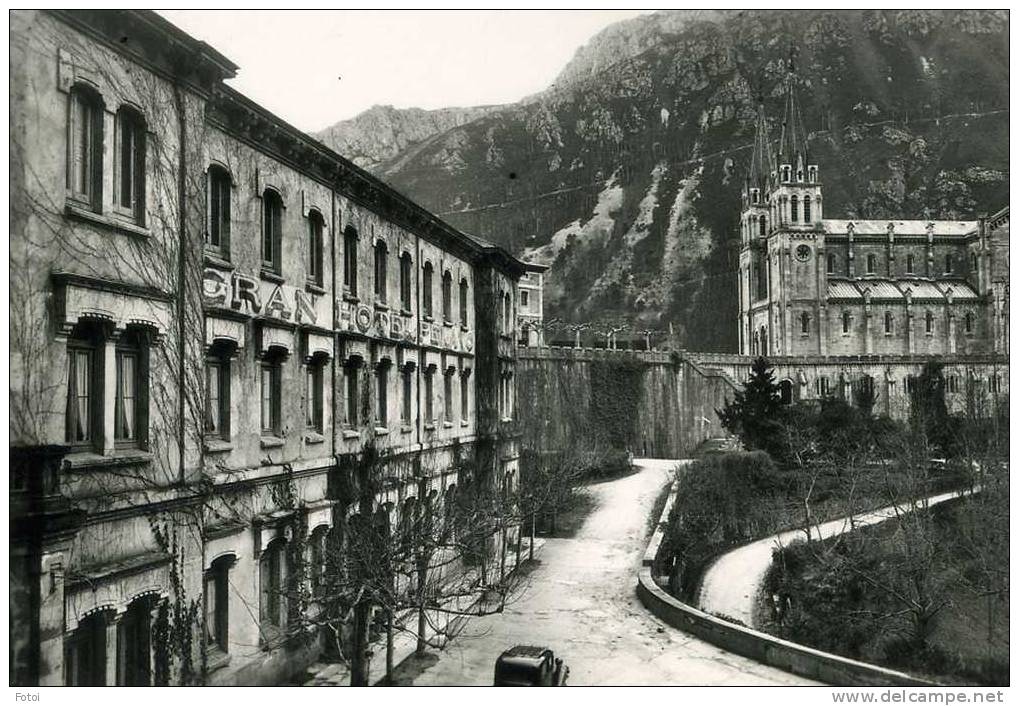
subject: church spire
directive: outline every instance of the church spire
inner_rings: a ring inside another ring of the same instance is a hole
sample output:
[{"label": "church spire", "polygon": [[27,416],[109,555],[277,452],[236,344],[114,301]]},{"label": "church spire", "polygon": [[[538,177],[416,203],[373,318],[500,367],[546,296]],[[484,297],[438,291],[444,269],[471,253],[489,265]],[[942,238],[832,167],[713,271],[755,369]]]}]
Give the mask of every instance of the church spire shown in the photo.
[{"label": "church spire", "polygon": [[754,188],[759,189],[762,195],[768,187],[770,175],[775,171],[775,163],[771,148],[766,118],[764,109],[763,96],[759,96],[758,100],[756,126],[751,165],[748,175],[748,188]]},{"label": "church spire", "polygon": [[790,165],[794,172],[803,170],[809,162],[806,135],[799,106],[795,92],[795,57],[794,52],[790,51],[787,74],[785,79],[786,89],[786,102],[778,150],[778,163],[784,165]]}]

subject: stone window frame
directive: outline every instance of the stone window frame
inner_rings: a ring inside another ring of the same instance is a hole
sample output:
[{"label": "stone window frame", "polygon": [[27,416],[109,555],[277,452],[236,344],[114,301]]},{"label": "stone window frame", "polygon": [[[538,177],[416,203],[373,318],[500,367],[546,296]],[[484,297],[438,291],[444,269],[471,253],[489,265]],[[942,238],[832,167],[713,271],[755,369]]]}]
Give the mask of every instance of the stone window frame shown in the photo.
[{"label": "stone window frame", "polygon": [[[231,254],[232,197],[235,184],[231,171],[222,164],[212,162],[206,170],[206,193],[205,250],[229,262]],[[217,224],[216,231],[219,239],[218,243],[213,242],[213,223]],[[214,194],[218,194],[218,198],[214,199]],[[220,205],[216,209],[215,204]]]},{"label": "stone window frame", "polygon": [[326,222],[323,214],[319,209],[314,207],[309,209],[307,217],[308,225],[308,243],[309,253],[308,257],[307,284],[320,288],[324,286],[324,259]]},{"label": "stone window frame", "polygon": [[347,225],[344,229],[343,240],[343,259],[344,267],[343,284],[344,292],[349,296],[354,298],[358,297],[358,264],[357,255],[359,236],[357,229],[351,225]]},{"label": "stone window frame", "polygon": [[[101,214],[103,210],[104,139],[105,102],[97,87],[78,80],[69,89],[67,136],[67,196],[68,200],[94,213]],[[85,143],[79,137],[83,131],[87,132],[86,149],[80,160],[78,146]],[[83,175],[82,183],[83,189],[78,189],[78,172],[77,168],[80,163]],[[89,118],[89,125],[83,126],[79,120],[84,117]]]},{"label": "stone window frame", "polygon": [[373,246],[373,269],[374,295],[377,303],[386,304],[388,300],[388,261],[389,249],[386,241],[378,237]]},{"label": "stone window frame", "polygon": [[[262,273],[282,277],[282,233],[286,210],[286,206],[282,193],[276,188],[269,186],[264,189],[261,196],[262,204],[260,209],[261,225],[260,235],[261,239],[260,260]],[[267,258],[267,244],[269,250]]]},{"label": "stone window frame", "polygon": [[230,593],[229,574],[237,561],[237,554],[229,553],[214,558],[203,573],[203,604],[205,621],[204,628],[206,632],[206,654],[215,657],[229,654],[230,622],[229,597]]},{"label": "stone window frame", "polygon": [[[114,209],[117,214],[126,218],[139,227],[145,227],[147,146],[147,123],[143,112],[138,108],[129,104],[122,104],[117,110],[114,120]],[[125,152],[125,144],[129,136],[132,147],[131,152]],[[124,202],[125,186],[129,192],[128,203]]]}]

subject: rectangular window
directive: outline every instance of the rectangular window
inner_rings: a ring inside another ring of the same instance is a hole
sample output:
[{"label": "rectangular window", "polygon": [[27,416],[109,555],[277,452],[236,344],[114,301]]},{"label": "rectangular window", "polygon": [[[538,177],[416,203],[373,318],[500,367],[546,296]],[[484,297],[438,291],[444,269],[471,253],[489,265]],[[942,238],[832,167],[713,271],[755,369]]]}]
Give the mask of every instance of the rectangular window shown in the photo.
[{"label": "rectangular window", "polygon": [[359,390],[358,369],[355,365],[348,365],[346,368],[346,400],[347,406],[346,411],[347,425],[353,427],[358,425]]},{"label": "rectangular window", "polygon": [[323,282],[323,221],[317,212],[312,212],[309,218],[309,249],[308,278],[309,282],[317,286],[321,286]]},{"label": "rectangular window", "polygon": [[422,286],[422,304],[425,316],[429,317],[433,317],[432,278],[433,270],[430,263],[426,263],[423,269]]},{"label": "rectangular window", "polygon": [[448,370],[444,376],[444,422],[452,422],[453,418],[453,373]]},{"label": "rectangular window", "polygon": [[286,581],[285,543],[278,539],[273,541],[263,553],[259,561],[260,584],[260,616],[263,627],[269,627],[278,628],[283,626],[286,615],[286,608],[284,592]]},{"label": "rectangular window", "polygon": [[282,199],[275,191],[267,190],[263,193],[262,254],[262,268],[278,275],[281,271],[281,252],[283,205]]},{"label": "rectangular window", "polygon": [[404,253],[400,260],[400,290],[401,306],[403,310],[408,311],[411,309],[411,290],[412,268],[412,262],[409,254]]},{"label": "rectangular window", "polygon": [[357,296],[357,248],[358,236],[356,231],[349,226],[344,233],[344,285],[348,292],[352,296]]},{"label": "rectangular window", "polygon": [[116,442],[137,443],[139,439],[139,430],[141,417],[139,399],[140,377],[139,355],[136,351],[118,350],[116,354],[116,374],[117,378],[115,404],[115,438]]},{"label": "rectangular window", "polygon": [[117,112],[116,151],[117,182],[116,199],[117,206],[123,211],[129,212],[136,221],[142,222],[144,214],[145,137],[145,125],[141,118],[131,110],[124,108]]},{"label": "rectangular window", "polygon": [[230,557],[224,557],[214,561],[211,568],[205,574],[205,623],[208,646],[224,653],[228,653],[229,617],[229,603],[228,582]]},{"label": "rectangular window", "polygon": [[231,218],[231,192],[232,184],[229,174],[222,168],[214,166],[208,170],[207,185],[207,196],[208,206],[206,244],[209,249],[225,257],[229,257],[230,226]]},{"label": "rectangular window", "polygon": [[460,396],[461,420],[466,423],[469,419],[469,375],[464,373],[461,377]]},{"label": "rectangular window", "polygon": [[306,426],[311,430],[321,433],[323,429],[323,381],[324,377],[323,373],[324,367],[321,363],[313,362],[308,364],[306,372]]},{"label": "rectangular window", "polygon": [[426,421],[430,422],[430,423],[434,421],[433,390],[433,371],[430,369],[425,372],[425,413]]},{"label": "rectangular window", "polygon": [[388,365],[380,364],[377,369],[376,375],[377,383],[377,406],[376,417],[378,425],[384,427],[388,424]]},{"label": "rectangular window", "polygon": [[68,164],[68,188],[72,197],[94,211],[101,211],[102,151],[102,107],[98,98],[86,89],[76,85],[71,94],[69,135],[68,142],[69,153]]},{"label": "rectangular window", "polygon": [[281,366],[278,362],[267,362],[262,363],[260,370],[261,382],[260,386],[261,398],[260,410],[261,428],[263,434],[278,435],[280,428],[280,414],[281,392],[280,386]]},{"label": "rectangular window", "polygon": [[529,292],[525,290],[521,290],[520,295],[520,303],[522,308],[527,308],[529,304]]},{"label": "rectangular window", "polygon": [[402,374],[402,394],[401,417],[401,421],[405,424],[409,425],[412,421],[412,374],[410,370],[405,369]]},{"label": "rectangular window", "polygon": [[73,445],[87,445],[97,440],[96,425],[97,417],[96,408],[95,349],[88,347],[68,346],[68,382],[67,427],[66,440]]},{"label": "rectangular window", "polygon": [[387,248],[385,243],[380,240],[376,244],[374,251],[375,264],[374,291],[377,299],[382,302],[387,301]]},{"label": "rectangular window", "polygon": [[320,526],[313,531],[310,537],[310,564],[309,568],[312,596],[317,598],[322,596],[326,590],[327,567],[327,557],[329,528],[325,526]]},{"label": "rectangular window", "polygon": [[229,425],[229,406],[230,402],[229,367],[229,361],[219,357],[208,360],[206,368],[206,432],[212,436],[228,440],[230,436]]}]

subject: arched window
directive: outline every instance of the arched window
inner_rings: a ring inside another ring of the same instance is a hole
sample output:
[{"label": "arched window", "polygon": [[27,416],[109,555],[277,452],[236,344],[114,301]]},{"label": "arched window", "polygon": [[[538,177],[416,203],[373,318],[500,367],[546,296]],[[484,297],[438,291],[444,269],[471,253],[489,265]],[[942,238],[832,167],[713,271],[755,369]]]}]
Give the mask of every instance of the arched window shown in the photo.
[{"label": "arched window", "polygon": [[768,354],[768,343],[766,327],[762,326],[760,328],[760,355],[765,356]]},{"label": "arched window", "polygon": [[945,274],[953,274],[953,254],[949,253],[945,255]]},{"label": "arched window", "polygon": [[810,327],[810,316],[806,311],[800,314],[801,334],[809,335]]},{"label": "arched window", "polygon": [[971,253],[970,260],[970,269],[971,273],[976,274],[978,273],[978,258],[976,253]]},{"label": "arched window", "polygon": [[893,331],[893,319],[892,315],[890,311],[886,311],[884,314],[884,330],[885,334],[891,334]]},{"label": "arched window", "polygon": [[752,344],[752,353],[756,355],[759,349],[759,335],[756,331],[753,333]]},{"label": "arched window", "polygon": [[812,166],[808,168],[809,180],[812,183],[816,182],[817,176],[817,171],[816,167]]},{"label": "arched window", "polygon": [[811,223],[811,199],[809,195],[804,197],[803,210],[803,219],[805,223]]},{"label": "arched window", "polygon": [[309,212],[309,241],[308,280],[311,284],[321,287],[323,283],[323,242],[324,220],[321,214],[316,209]]},{"label": "arched window", "polygon": [[906,273],[910,274],[914,273],[915,259],[913,254],[907,254],[906,263]]},{"label": "arched window", "polygon": [[872,254],[867,254],[867,274],[875,274],[876,270],[876,255]]},{"label": "arched window", "polygon": [[327,574],[328,546],[330,533],[330,527],[325,524],[321,524],[310,533],[308,542],[309,546],[309,575],[311,587],[311,593],[313,597],[320,597],[325,593]]},{"label": "arched window", "polygon": [[452,322],[452,279],[451,274],[448,270],[443,273],[442,282],[442,308],[444,321],[448,322]]},{"label": "arched window", "polygon": [[780,403],[784,405],[790,405],[793,401],[793,386],[792,381],[785,379],[779,382],[779,395]]},{"label": "arched window", "polygon": [[273,540],[263,552],[259,560],[259,580],[260,596],[259,613],[263,639],[275,637],[286,624],[287,614],[286,590],[287,579],[286,540],[281,537]]},{"label": "arched window", "polygon": [[461,325],[465,327],[468,325],[469,300],[468,299],[469,289],[467,281],[465,278],[460,280],[459,289],[460,321]]},{"label": "arched window", "polygon": [[842,328],[843,334],[848,334],[850,331],[851,317],[849,311],[843,311],[842,314]]},{"label": "arched window", "polygon": [[357,263],[358,233],[353,227],[349,226],[344,231],[344,286],[350,296],[356,297],[358,289],[357,284]]},{"label": "arched window", "polygon": [[153,599],[149,595],[134,600],[120,619],[117,632],[117,684],[124,686],[151,686],[152,626]]},{"label": "arched window", "polygon": [[401,308],[405,311],[410,311],[412,296],[412,259],[410,253],[404,252],[400,257],[400,294]]},{"label": "arched window", "polygon": [[934,327],[934,317],[931,311],[927,311],[925,315],[925,333],[929,334],[933,333]]},{"label": "arched window", "polygon": [[965,314],[964,321],[965,333],[969,334],[973,333],[974,325],[974,316],[972,312],[968,312]]},{"label": "arched window", "polygon": [[97,92],[88,87],[79,84],[72,87],[70,94],[70,111],[68,131],[68,167],[67,184],[71,198],[93,211],[101,211],[102,206],[103,132],[103,103]]},{"label": "arched window", "polygon": [[422,304],[425,316],[431,318],[433,315],[433,265],[429,262],[425,262],[423,267],[422,280]]},{"label": "arched window", "polygon": [[204,595],[207,644],[220,652],[225,654],[229,652],[229,572],[236,560],[236,556],[232,554],[216,558],[211,564],[204,577],[205,587]]},{"label": "arched window", "polygon": [[77,627],[65,641],[65,662],[64,666],[65,682],[67,686],[105,686],[107,671],[106,659],[107,655],[107,635],[112,611],[98,611],[79,620]]},{"label": "arched window", "polygon": [[281,251],[283,203],[279,193],[271,189],[266,189],[263,194],[262,252],[262,268],[278,275],[281,271]]},{"label": "arched window", "polygon": [[793,195],[790,200],[790,204],[791,222],[798,222],[798,196]]},{"label": "arched window", "polygon": [[782,180],[785,182],[789,182],[790,180],[791,167],[788,165],[784,165],[782,169]]},{"label": "arched window", "polygon": [[763,214],[758,218],[759,224],[758,222],[759,228],[759,235],[763,238],[766,234],[766,218]]},{"label": "arched window", "polygon": [[209,166],[207,177],[207,224],[205,237],[206,247],[210,250],[223,257],[229,259],[230,245],[231,199],[232,180],[229,173],[223,168],[216,165]]},{"label": "arched window", "polygon": [[378,240],[375,245],[374,252],[374,292],[377,299],[382,302],[385,302],[387,298],[387,269],[388,249],[386,244],[383,240]]},{"label": "arched window", "polygon": [[827,255],[827,274],[835,274],[837,266],[837,258],[835,254],[831,253]]},{"label": "arched window", "polygon": [[117,112],[116,119],[115,163],[116,171],[116,205],[121,212],[127,214],[139,224],[144,221],[145,194],[146,130],[144,118],[136,111],[128,107],[123,107]]}]

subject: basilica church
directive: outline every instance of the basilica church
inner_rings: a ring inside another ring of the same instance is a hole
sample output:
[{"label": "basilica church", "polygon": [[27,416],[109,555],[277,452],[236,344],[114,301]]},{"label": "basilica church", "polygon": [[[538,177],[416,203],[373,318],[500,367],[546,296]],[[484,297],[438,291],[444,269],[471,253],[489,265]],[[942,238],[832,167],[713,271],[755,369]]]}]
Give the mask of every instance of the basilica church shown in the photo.
[{"label": "basilica church", "polygon": [[753,156],[742,194],[741,239],[739,266],[739,353],[754,356],[935,356],[1008,354],[1008,247],[1009,215],[1007,207],[990,217],[964,221],[887,219],[863,220],[825,218],[822,165],[813,162],[789,72],[783,121],[777,145],[770,139],[763,107],[759,107]]}]

